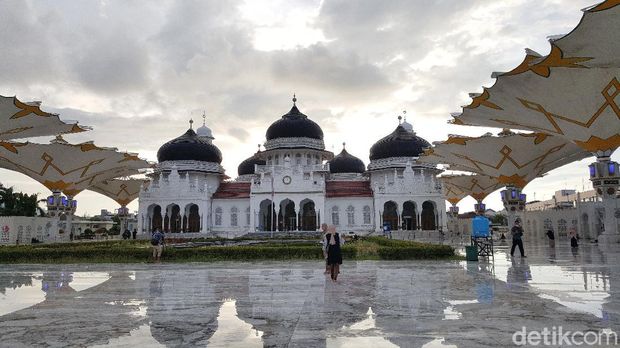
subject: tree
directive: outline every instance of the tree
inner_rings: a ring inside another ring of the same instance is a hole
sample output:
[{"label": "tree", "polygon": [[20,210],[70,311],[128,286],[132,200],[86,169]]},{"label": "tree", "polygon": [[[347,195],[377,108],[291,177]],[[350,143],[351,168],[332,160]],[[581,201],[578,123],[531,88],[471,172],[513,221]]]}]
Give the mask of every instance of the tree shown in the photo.
[{"label": "tree", "polygon": [[12,187],[7,188],[1,185],[0,186],[0,216],[36,216],[37,210],[42,217],[44,215],[43,211],[38,205],[39,201],[38,198],[38,194],[29,195],[22,192],[14,192]]},{"label": "tree", "polygon": [[496,214],[490,219],[493,224],[498,224],[503,226],[507,226],[507,218],[505,215],[501,214]]}]

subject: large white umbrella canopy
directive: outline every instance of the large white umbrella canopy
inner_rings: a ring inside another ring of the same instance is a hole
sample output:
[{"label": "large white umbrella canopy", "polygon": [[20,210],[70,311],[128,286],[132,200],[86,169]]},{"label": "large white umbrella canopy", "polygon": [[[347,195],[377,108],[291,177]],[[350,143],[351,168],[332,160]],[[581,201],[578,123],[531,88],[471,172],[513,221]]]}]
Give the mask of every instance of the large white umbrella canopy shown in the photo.
[{"label": "large white umbrella canopy", "polygon": [[98,182],[122,176],[137,174],[140,169],[149,168],[150,164],[133,153],[121,152],[114,148],[99,147],[90,142],[75,144],[68,143],[59,136],[49,144],[26,143],[0,141],[0,168],[4,168],[22,173],[38,181],[52,191],[60,191],[69,196],[73,197],[80,192]]},{"label": "large white umbrella canopy", "polygon": [[508,73],[497,74],[496,84],[479,94],[474,94],[472,103],[464,107],[461,115],[455,115],[453,124],[511,128],[542,132],[562,137],[579,145],[582,149],[597,154],[610,154],[620,145],[620,41],[618,37],[620,30],[620,3],[616,1],[607,1],[586,10],[580,23],[572,32],[558,39],[552,39],[550,54],[543,57],[529,50],[522,64]]},{"label": "large white umbrella canopy", "polygon": [[475,174],[461,174],[459,175],[442,175],[440,178],[442,182],[445,197],[450,203],[455,204],[459,202],[463,197],[470,196],[480,202],[490,194],[503,186],[497,179],[485,175]]},{"label": "large white umbrella canopy", "polygon": [[70,123],[63,122],[58,115],[45,112],[40,109],[38,102],[25,103],[20,101],[15,97],[8,97],[0,96],[0,140],[6,140],[45,136],[52,136],[60,134],[83,132],[91,128],[78,125],[77,121]]},{"label": "large white umbrella canopy", "polygon": [[90,190],[104,195],[116,201],[120,206],[125,206],[138,197],[140,192],[141,187],[146,180],[133,178],[124,179],[120,178],[116,178],[114,179],[102,181],[88,188]]},{"label": "large white umbrella canopy", "polygon": [[417,160],[422,163],[448,165],[451,170],[467,171],[486,175],[496,179],[500,183],[504,185],[512,185],[522,188],[533,179],[565,164],[588,157],[589,153],[584,151],[574,144],[561,138],[542,133],[515,133],[504,131],[497,136],[487,135],[479,137],[469,137],[450,135],[447,141],[437,143]]}]

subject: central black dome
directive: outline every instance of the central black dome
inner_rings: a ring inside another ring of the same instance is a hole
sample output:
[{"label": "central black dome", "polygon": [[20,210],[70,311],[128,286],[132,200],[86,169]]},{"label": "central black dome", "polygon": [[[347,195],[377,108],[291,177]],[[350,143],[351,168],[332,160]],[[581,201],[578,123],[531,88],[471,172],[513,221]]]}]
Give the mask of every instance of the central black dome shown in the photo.
[{"label": "central black dome", "polygon": [[307,116],[300,112],[294,104],[290,111],[272,124],[267,130],[265,139],[270,140],[278,138],[286,138],[303,137],[321,140],[323,140],[323,134],[322,130],[318,124],[310,120]]},{"label": "central black dome", "polygon": [[408,131],[400,125],[392,132],[392,133],[376,142],[370,149],[370,160],[375,160],[393,157],[419,157],[424,151],[424,149],[429,147],[432,145],[424,139],[415,135],[415,133]]},{"label": "central black dome", "polygon": [[343,147],[343,150],[329,162],[330,170],[331,173],[365,173],[365,166],[363,162],[358,158],[350,154]]},{"label": "central black dome", "polygon": [[222,162],[222,155],[219,149],[208,140],[200,137],[190,128],[186,133],[162,145],[158,151],[157,156],[159,162],[170,161],[189,160],[220,163]]},{"label": "central black dome", "polygon": [[239,164],[238,169],[238,176],[250,174],[255,174],[255,165],[266,165],[266,161],[265,160],[260,157],[262,157],[260,152],[257,152],[257,153],[243,161]]}]

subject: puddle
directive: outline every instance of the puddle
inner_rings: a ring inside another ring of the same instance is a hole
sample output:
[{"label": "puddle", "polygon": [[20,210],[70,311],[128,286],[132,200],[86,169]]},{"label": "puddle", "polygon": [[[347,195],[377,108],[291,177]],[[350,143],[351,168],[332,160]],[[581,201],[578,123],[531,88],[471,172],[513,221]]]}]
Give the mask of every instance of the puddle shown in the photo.
[{"label": "puddle", "polygon": [[444,344],[445,340],[445,338],[441,337],[434,339],[434,340],[423,345],[421,348],[459,348],[455,345],[450,345]]},{"label": "puddle", "polygon": [[[105,302],[105,304],[110,305],[136,306],[138,306],[136,310],[130,313],[130,315],[141,318],[146,318],[147,314],[147,307],[145,302],[141,300],[131,300],[127,301],[117,301]],[[80,298],[78,295],[76,298]]]},{"label": "puddle", "polygon": [[213,335],[208,339],[208,347],[263,347],[263,343],[262,338],[263,332],[258,330],[254,329],[252,325],[238,318],[235,300],[227,300],[221,305],[217,319],[217,329]]},{"label": "puddle", "polygon": [[540,298],[553,301],[575,311],[591,314],[599,318],[604,319],[608,317],[608,313],[602,309],[609,298],[609,278],[596,273],[584,270],[577,266],[561,266],[553,264],[537,265],[531,265],[517,257],[513,263],[509,258],[507,253],[495,253],[495,278],[506,282],[508,288],[526,286],[535,290]]},{"label": "puddle", "polygon": [[376,329],[375,313],[373,312],[371,307],[369,307],[367,313],[366,312],[367,317],[363,320],[353,324],[349,326],[345,326],[341,329],[344,330],[363,331],[365,330]]},{"label": "puddle", "polygon": [[109,273],[103,272],[73,272],[73,279],[70,284],[70,287],[77,291],[83,291],[90,288],[98,285],[110,279]]},{"label": "puddle", "polygon": [[89,346],[89,348],[114,347],[125,347],[129,348],[138,347],[165,347],[165,346],[156,341],[152,336],[151,330],[149,325],[145,324],[135,329],[130,331],[128,335],[115,338],[109,340],[108,344],[102,345],[97,345]]},{"label": "puddle", "polygon": [[454,309],[454,305],[455,306],[466,304],[475,304],[480,302],[477,300],[448,300],[449,305],[444,309],[444,318],[441,320],[457,320],[462,319],[462,313]]},{"label": "puddle", "polygon": [[0,284],[3,284],[0,288],[0,316],[4,315],[27,308],[44,301],[46,294],[43,290],[42,274],[34,274],[14,275],[4,275],[0,276]]}]

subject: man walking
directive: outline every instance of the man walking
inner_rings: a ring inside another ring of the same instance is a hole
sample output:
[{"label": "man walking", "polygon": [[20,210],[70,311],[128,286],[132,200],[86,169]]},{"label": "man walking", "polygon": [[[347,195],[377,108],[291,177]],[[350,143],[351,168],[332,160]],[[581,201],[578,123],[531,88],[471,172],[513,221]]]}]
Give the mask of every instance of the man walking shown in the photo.
[{"label": "man walking", "polygon": [[514,225],[511,230],[512,234],[513,241],[511,251],[511,257],[515,256],[514,255],[515,248],[518,246],[522,258],[527,258],[524,254],[524,249],[522,239],[524,233],[521,224],[520,220],[517,219],[514,223]]},{"label": "man walking", "polygon": [[152,236],[151,241],[151,242],[153,249],[153,258],[156,262],[160,261],[165,241],[163,233],[158,229],[156,229]]}]

